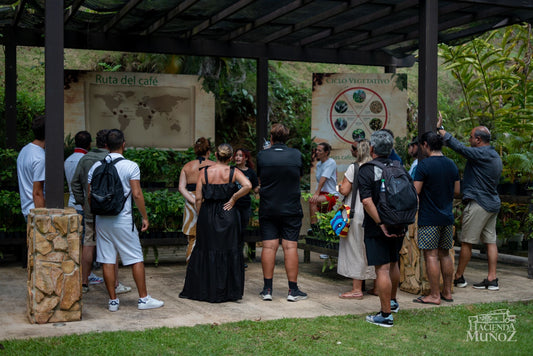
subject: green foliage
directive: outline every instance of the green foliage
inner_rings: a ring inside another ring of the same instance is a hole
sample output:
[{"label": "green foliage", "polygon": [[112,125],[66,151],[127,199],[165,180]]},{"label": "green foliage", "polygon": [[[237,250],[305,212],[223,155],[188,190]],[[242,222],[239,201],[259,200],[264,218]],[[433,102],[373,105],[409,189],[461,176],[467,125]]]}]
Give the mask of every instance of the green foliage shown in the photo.
[{"label": "green foliage", "polygon": [[192,147],[186,151],[164,150],[153,148],[143,148],[139,149],[131,148],[124,151],[124,157],[135,162],[139,165],[141,172],[141,183],[154,182],[163,182],[167,186],[171,186],[179,180],[180,171],[184,164],[196,158]]},{"label": "green foliage", "polygon": [[[19,150],[26,144],[34,139],[32,130],[31,129],[33,119],[37,116],[44,115],[44,97],[37,97],[30,91],[19,90],[17,93],[17,112],[16,135],[16,148]],[[0,137],[6,138],[6,126],[5,107],[4,105],[0,105]],[[4,103],[4,86],[0,90],[0,102]],[[5,148],[6,146],[6,140],[0,140],[0,147]]]},{"label": "green foliage", "polygon": [[0,167],[3,167],[0,171],[0,186],[4,188],[8,187],[13,188],[18,186],[17,178],[17,171],[16,162],[18,155],[17,150],[0,148]]},{"label": "green foliage", "polygon": [[[185,201],[182,195],[178,192],[169,192],[167,189],[150,192],[144,192],[144,196],[147,214],[150,222],[149,231],[167,231],[171,232],[176,231],[180,231],[182,226]],[[138,226],[140,227],[141,217],[137,209],[135,209],[134,214],[135,220]]]},{"label": "green foliage", "polygon": [[532,179],[533,141],[531,133],[533,129],[533,121],[531,117],[533,113],[533,69],[531,62],[533,51],[533,40],[531,24],[511,26],[499,31],[493,31],[456,47],[440,45],[439,55],[445,59],[444,65],[450,70],[459,83],[462,91],[461,107],[465,110],[464,118],[459,120],[451,116],[456,113],[447,113],[446,125],[451,127],[453,131],[466,133],[473,127],[480,125],[487,126],[492,132],[495,146],[500,153],[504,164],[504,178],[510,181],[528,181]]},{"label": "green foliage", "polygon": [[2,217],[0,220],[0,231],[25,231],[25,221],[21,209],[20,196],[18,192],[10,191],[0,190],[0,216]]}]

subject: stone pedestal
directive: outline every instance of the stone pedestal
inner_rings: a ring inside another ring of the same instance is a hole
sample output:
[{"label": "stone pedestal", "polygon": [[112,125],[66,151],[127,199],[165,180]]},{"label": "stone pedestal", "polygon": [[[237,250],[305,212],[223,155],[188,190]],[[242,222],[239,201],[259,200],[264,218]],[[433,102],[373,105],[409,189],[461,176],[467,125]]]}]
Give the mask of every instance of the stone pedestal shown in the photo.
[{"label": "stone pedestal", "polygon": [[81,271],[81,238],[82,234],[81,215],[77,215],[75,208],[57,209],[50,209],[41,208],[32,210],[28,216],[27,233],[28,255],[28,282],[27,315],[31,323],[49,323],[81,320],[82,310]]}]

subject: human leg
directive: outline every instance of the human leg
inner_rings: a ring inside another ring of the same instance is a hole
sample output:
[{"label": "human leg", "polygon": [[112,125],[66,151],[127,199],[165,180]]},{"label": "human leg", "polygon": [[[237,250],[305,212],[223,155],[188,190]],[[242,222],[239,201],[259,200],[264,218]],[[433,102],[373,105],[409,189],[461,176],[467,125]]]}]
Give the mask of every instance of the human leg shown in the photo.
[{"label": "human leg", "polygon": [[[467,265],[471,258],[472,252],[472,244],[464,242],[465,243],[461,243],[461,247],[460,252],[458,265],[454,278],[455,278],[454,283],[460,278],[464,276],[463,275]],[[466,285],[466,281],[464,286],[463,286],[456,284],[459,287],[465,287]]]},{"label": "human leg", "polygon": [[115,264],[103,263],[102,266],[104,280],[109,296],[112,300],[116,299],[115,284]]},{"label": "human leg", "polygon": [[391,313],[391,307],[390,303],[391,297],[392,284],[390,276],[390,264],[381,265],[375,266],[376,274],[376,278],[375,282],[378,293],[380,300],[381,308],[381,312],[386,313]]},{"label": "human leg", "polygon": [[143,262],[139,262],[132,265],[132,272],[135,283],[138,290],[139,297],[142,298],[146,297],[148,293],[147,292],[146,284],[145,279],[145,271],[144,264]]},{"label": "human leg", "polygon": [[193,249],[195,245],[196,237],[195,235],[186,235],[188,242],[186,253],[186,262],[188,263],[189,260],[192,253]]},{"label": "human leg", "polygon": [[498,252],[497,245],[494,243],[488,243],[486,244],[485,245],[487,250],[488,262],[488,278],[486,278],[490,281],[496,279],[496,272],[497,266]]},{"label": "human leg", "polygon": [[287,277],[289,282],[297,282],[299,263],[298,258],[297,241],[290,241],[283,239],[282,242],[282,246],[284,253],[284,258],[285,266]]},{"label": "human leg", "polygon": [[349,291],[341,294],[338,296],[342,299],[363,299],[363,294],[362,289],[363,285],[363,281],[358,279],[352,279],[352,289]]},{"label": "human leg", "polygon": [[426,270],[430,287],[430,294],[422,299],[422,301],[436,304],[440,304],[440,273],[439,254],[437,249],[433,249],[427,250],[423,250],[423,252],[426,266]]},{"label": "human leg", "polygon": [[317,212],[321,211],[321,205],[327,202],[327,199],[325,195],[319,195],[315,200],[311,202],[312,201],[309,202],[310,214],[310,222],[312,225],[317,223],[318,220],[316,214]]},{"label": "human leg", "polygon": [[438,255],[440,263],[440,267],[443,278],[443,288],[441,296],[449,300],[453,300],[452,295],[451,289],[453,277],[453,262],[448,249],[438,249]]},{"label": "human leg", "polygon": [[273,277],[275,262],[275,258],[279,245],[279,240],[275,239],[276,240],[264,240],[261,255],[261,261],[262,265],[263,275],[265,279],[272,279]]},{"label": "human leg", "polygon": [[94,258],[95,246],[88,246],[84,245],[82,249],[82,284],[84,285],[88,285],[89,283],[88,278],[92,270],[92,266]]}]

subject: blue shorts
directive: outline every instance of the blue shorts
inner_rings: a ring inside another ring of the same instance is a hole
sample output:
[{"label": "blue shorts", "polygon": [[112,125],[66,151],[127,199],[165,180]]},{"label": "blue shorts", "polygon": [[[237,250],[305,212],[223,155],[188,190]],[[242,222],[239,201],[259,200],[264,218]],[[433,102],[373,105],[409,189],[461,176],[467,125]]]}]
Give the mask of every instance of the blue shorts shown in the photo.
[{"label": "blue shorts", "polygon": [[418,226],[418,247],[421,249],[443,249],[450,250],[453,246],[453,225],[449,225],[445,226]]},{"label": "blue shorts", "polygon": [[298,241],[301,227],[302,225],[302,217],[298,216],[278,216],[274,217],[264,217],[260,219],[260,224],[261,240],[274,240],[279,238],[290,241]]}]

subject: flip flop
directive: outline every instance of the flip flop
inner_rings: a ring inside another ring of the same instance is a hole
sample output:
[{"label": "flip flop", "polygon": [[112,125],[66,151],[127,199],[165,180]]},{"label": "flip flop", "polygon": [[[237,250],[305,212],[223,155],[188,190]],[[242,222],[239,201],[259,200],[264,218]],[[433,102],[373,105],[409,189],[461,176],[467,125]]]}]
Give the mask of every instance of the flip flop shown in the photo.
[{"label": "flip flop", "polygon": [[414,303],[428,304],[437,305],[441,305],[433,302],[424,301],[423,298],[425,296],[419,296],[418,298],[414,299],[413,300]]},{"label": "flip flop", "polygon": [[454,299],[452,298],[445,298],[441,292],[440,296],[441,300],[443,300],[447,302],[454,302]]},{"label": "flip flop", "polygon": [[360,300],[363,299],[363,294],[361,293],[355,293],[345,292],[347,293],[339,294],[339,298],[344,299],[356,299]]}]

